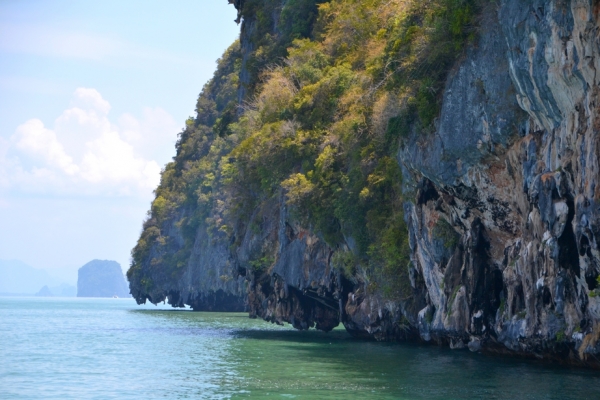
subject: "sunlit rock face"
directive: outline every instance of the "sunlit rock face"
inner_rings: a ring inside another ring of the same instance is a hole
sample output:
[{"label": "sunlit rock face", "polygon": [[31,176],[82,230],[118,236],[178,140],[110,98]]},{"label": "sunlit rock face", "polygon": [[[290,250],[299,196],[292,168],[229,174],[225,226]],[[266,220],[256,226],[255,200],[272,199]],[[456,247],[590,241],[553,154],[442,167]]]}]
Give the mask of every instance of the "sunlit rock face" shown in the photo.
[{"label": "sunlit rock face", "polygon": [[[198,310],[249,311],[250,315],[276,323],[288,322],[299,329],[315,328],[329,331],[341,322],[354,336],[379,340],[422,340],[475,351],[508,353],[594,366],[600,349],[600,290],[597,279],[600,272],[600,257],[597,240],[600,230],[598,75],[596,71],[600,66],[599,5],[591,1],[540,1],[503,0],[482,8],[477,38],[453,66],[443,90],[441,108],[433,132],[425,135],[414,130],[405,138],[396,158],[402,169],[405,199],[404,210],[410,241],[410,297],[390,299],[362,276],[347,277],[332,262],[339,249],[354,251],[356,244],[352,237],[345,237],[343,245],[333,248],[310,226],[303,226],[286,203],[284,192],[253,207],[244,220],[233,222],[234,231],[228,236],[203,222],[197,230],[191,254],[177,279],[150,263],[139,267],[153,279],[130,278],[130,289],[138,302],[167,300],[174,306],[190,305]],[[250,96],[244,83],[251,82],[257,15],[244,11],[242,1],[231,1],[240,11],[240,87],[236,95],[239,102]],[[210,220],[227,220],[227,198],[221,197]],[[164,232],[176,242],[184,242],[175,217]],[[282,28],[274,24],[272,33],[275,38]]]},{"label": "sunlit rock face", "polygon": [[[452,347],[495,352],[510,352],[589,364],[600,349],[596,343],[600,333],[597,297],[594,291],[600,268],[596,238],[598,233],[598,105],[598,7],[583,1],[561,2],[535,2],[505,1],[482,12],[480,38],[455,67],[448,79],[435,134],[426,136],[415,134],[399,152],[397,160],[403,168],[408,201],[405,208],[411,242],[411,272],[414,295],[408,301],[390,302],[360,285],[353,285],[333,272],[325,254],[333,252],[308,230],[296,226],[280,216],[278,240],[279,260],[268,282],[253,282],[250,292],[250,307],[256,315],[272,321],[289,321],[299,328],[315,325],[327,328],[339,320],[355,335],[383,340],[419,337],[423,340],[447,343]],[[338,302],[338,313],[327,313]]]},{"label": "sunlit rock face", "polygon": [[[519,353],[579,362],[591,362],[599,350],[599,301],[595,291],[600,270],[598,244],[600,206],[599,201],[598,76],[596,72],[599,66],[598,4],[586,1],[502,1],[496,12],[485,13],[480,42],[457,67],[447,86],[436,135],[424,140],[418,137],[397,156],[416,193],[415,199],[406,205],[411,237],[412,259],[426,286],[428,306],[419,312],[419,331],[424,340],[449,341],[451,345],[475,343],[482,350]],[[436,237],[435,230],[441,220],[448,222],[459,236],[455,248],[443,249],[444,238]]]}]

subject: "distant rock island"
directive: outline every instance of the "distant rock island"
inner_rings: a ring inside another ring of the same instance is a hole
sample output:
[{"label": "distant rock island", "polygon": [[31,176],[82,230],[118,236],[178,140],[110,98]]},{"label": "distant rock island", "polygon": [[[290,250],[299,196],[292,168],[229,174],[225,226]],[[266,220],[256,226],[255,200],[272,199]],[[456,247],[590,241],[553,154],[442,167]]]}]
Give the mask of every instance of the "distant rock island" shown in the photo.
[{"label": "distant rock island", "polygon": [[44,285],[35,295],[35,296],[42,297],[50,297],[54,296],[52,292],[47,285]]},{"label": "distant rock island", "polygon": [[[0,259],[0,295],[17,296],[23,296],[40,295],[40,293],[46,293],[44,296],[71,297],[75,297],[77,292],[74,279],[75,271],[69,267],[39,268],[35,268],[19,260],[10,260]],[[46,290],[42,290],[45,285],[51,294],[47,294]]]},{"label": "distant rock island", "polygon": [[66,284],[60,284],[62,285],[51,287],[44,285],[34,296],[43,297],[76,297],[77,290],[74,286]]},{"label": "distant rock island", "polygon": [[19,260],[4,260],[0,259],[0,293],[5,294],[10,294],[33,295],[45,285],[51,287],[60,284],[61,280],[49,274],[46,270],[35,268]]},{"label": "distant rock island", "polygon": [[77,297],[129,297],[130,295],[120,264],[115,261],[105,260],[93,260],[84,265],[78,270]]}]

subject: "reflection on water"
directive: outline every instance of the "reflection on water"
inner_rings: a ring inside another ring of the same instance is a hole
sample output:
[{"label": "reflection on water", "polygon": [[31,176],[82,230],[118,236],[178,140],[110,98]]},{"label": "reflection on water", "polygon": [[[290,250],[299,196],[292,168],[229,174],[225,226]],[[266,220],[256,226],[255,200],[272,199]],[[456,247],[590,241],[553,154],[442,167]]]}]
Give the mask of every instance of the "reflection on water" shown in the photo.
[{"label": "reflection on water", "polygon": [[416,399],[484,398],[489,399],[571,399],[600,399],[600,372],[551,366],[528,361],[491,357],[432,346],[367,342],[354,340],[341,328],[328,333],[312,331],[302,332],[250,319],[244,314],[202,313],[135,305],[132,300],[84,299],[0,298],[0,398],[205,398],[209,399],[236,398]]},{"label": "reflection on water", "polygon": [[274,392],[273,387],[282,389],[275,391],[324,398],[402,398],[447,399],[452,398],[519,399],[567,399],[600,399],[600,374],[596,371],[556,367],[503,357],[491,357],[427,345],[379,343],[352,340],[343,330],[330,333],[282,331],[239,331],[235,333],[245,361],[240,369],[246,381],[248,391],[256,396]]}]

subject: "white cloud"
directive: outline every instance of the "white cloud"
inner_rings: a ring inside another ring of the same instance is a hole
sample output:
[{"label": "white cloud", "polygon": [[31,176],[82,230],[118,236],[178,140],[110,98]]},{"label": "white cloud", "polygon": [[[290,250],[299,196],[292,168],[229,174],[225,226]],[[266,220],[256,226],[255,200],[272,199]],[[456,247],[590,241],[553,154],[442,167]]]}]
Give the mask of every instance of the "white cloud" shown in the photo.
[{"label": "white cloud", "polygon": [[78,166],[73,163],[73,159],[65,153],[64,149],[57,139],[56,135],[53,131],[46,129],[41,121],[37,119],[32,119],[21,125],[17,128],[17,132],[12,138],[15,143],[15,147],[25,153],[39,159],[47,165],[58,169],[68,175],[75,175],[79,170]]},{"label": "white cloud", "polygon": [[104,100],[98,91],[94,89],[88,88],[77,88],[75,92],[74,92],[72,104],[86,110],[93,111],[97,110],[104,115],[108,114],[111,107],[108,101]]},{"label": "white cloud", "polygon": [[160,108],[144,108],[141,120],[130,114],[120,116],[118,125],[111,123],[109,118],[110,104],[95,89],[79,88],[74,93],[70,108],[66,109],[56,120],[52,129],[46,126],[38,119],[31,119],[20,125],[9,140],[0,140],[0,186],[13,190],[39,193],[143,196],[148,197],[159,182],[161,165],[168,161],[174,151],[173,145],[178,129],[172,117]]},{"label": "white cloud", "polygon": [[81,166],[82,170],[81,176],[89,182],[94,183],[110,182],[114,183],[129,182],[135,182],[142,187],[149,188],[153,188],[157,186],[159,181],[160,168],[154,159],[149,161],[136,157],[133,146],[122,140],[119,134],[114,131],[104,133],[104,134],[91,142],[87,143],[88,151],[84,154]]},{"label": "white cloud", "polygon": [[118,123],[124,138],[143,154],[156,160],[162,165],[168,162],[172,156],[177,136],[177,132],[181,130],[180,125],[176,123],[172,116],[164,110],[159,107],[151,108],[147,107],[142,110],[142,118],[139,120],[129,113],[124,114],[119,118]]}]

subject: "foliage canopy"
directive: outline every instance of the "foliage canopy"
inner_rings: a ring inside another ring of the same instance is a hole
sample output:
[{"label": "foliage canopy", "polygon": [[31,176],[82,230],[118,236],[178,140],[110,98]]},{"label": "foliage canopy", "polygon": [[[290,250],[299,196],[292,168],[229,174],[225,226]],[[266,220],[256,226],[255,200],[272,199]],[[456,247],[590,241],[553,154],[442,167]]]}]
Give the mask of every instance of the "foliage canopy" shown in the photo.
[{"label": "foliage canopy", "polygon": [[[236,231],[248,226],[251,213],[257,206],[283,191],[296,219],[319,235],[333,248],[344,248],[352,257],[338,256],[347,273],[354,274],[358,265],[383,282],[391,282],[383,290],[390,297],[405,296],[405,285],[392,283],[408,280],[408,237],[403,215],[402,173],[396,158],[398,148],[409,135],[428,134],[439,112],[440,96],[449,70],[461,53],[465,43],[474,38],[477,0],[333,0],[329,1],[287,0],[279,11],[280,2],[247,0],[242,11],[244,18],[255,22],[245,25],[242,34],[252,45],[244,57],[239,42],[234,43],[219,61],[215,76],[204,88],[198,100],[196,119],[189,119],[177,142],[177,156],[165,168],[142,234],[132,254],[132,265],[127,275],[146,274],[142,264],[176,276],[186,263],[198,229],[207,229],[211,234],[227,238],[237,236]],[[251,267],[261,269],[266,259]],[[243,108],[239,108],[240,92],[243,96]]]}]

